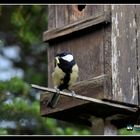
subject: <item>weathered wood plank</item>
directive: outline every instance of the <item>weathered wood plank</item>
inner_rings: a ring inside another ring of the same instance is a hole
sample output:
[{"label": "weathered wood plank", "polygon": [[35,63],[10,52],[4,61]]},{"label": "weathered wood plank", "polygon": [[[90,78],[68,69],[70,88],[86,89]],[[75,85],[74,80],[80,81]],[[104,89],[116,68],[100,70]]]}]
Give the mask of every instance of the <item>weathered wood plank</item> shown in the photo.
[{"label": "weathered wood plank", "polygon": [[71,52],[74,56],[76,61],[79,68],[79,76],[78,81],[82,81],[88,79],[98,76],[104,73],[103,65],[104,63],[103,57],[104,55],[102,49],[103,51],[103,31],[101,26],[100,26],[95,29],[88,30],[81,33],[79,32],[67,38],[63,38],[60,42],[53,42],[54,50],[54,56],[57,52],[58,53],[65,51]]},{"label": "weathered wood plank", "polygon": [[96,17],[94,16],[90,17],[87,19],[81,20],[76,22],[63,27],[58,28],[46,31],[45,33],[44,31],[43,37],[43,41],[48,41],[56,38],[59,37],[75,32],[89,27],[102,23],[106,23],[109,22],[109,19],[107,15],[105,14],[107,13],[99,13]]},{"label": "weathered wood plank", "polygon": [[[98,103],[107,105],[117,107],[124,108],[132,111],[133,109],[130,108],[130,107],[119,104],[108,102],[101,100],[89,97],[88,96],[78,95],[77,92],[82,87],[84,86],[84,88],[87,87],[93,86],[93,89],[98,87],[103,86],[104,82],[105,78],[106,80],[107,75],[103,75],[99,76],[95,78],[89,79],[89,80],[76,83],[73,87],[73,89],[76,93],[77,94],[73,97],[71,93],[65,92],[64,91],[60,91],[60,95],[71,97],[74,99],[74,98],[77,99],[78,99],[90,102],[98,102]],[[47,88],[48,87],[43,87],[36,85],[33,84],[31,85],[33,89],[34,88],[39,89],[45,91],[45,92],[41,94],[49,94],[54,93],[58,94],[57,93],[55,89]],[[40,100],[44,100],[43,98]],[[89,89],[87,88],[86,88],[87,90]],[[93,91],[94,93],[94,90]]]},{"label": "weathered wood plank", "polygon": [[138,65],[138,85],[139,83],[138,87],[139,91],[138,95],[139,93],[138,97],[139,107],[140,105],[140,5],[136,5],[136,22],[137,28],[136,33],[137,33],[136,37],[137,41],[136,39],[137,43],[136,41],[137,45],[137,59],[138,63],[137,61]]},{"label": "weathered wood plank", "polygon": [[[72,89],[76,92],[76,95],[73,97],[79,99],[86,101],[94,101],[94,99],[90,97],[79,95],[78,96],[77,91],[82,90],[80,89],[84,90],[85,86],[88,91],[88,87],[92,86],[93,89],[98,87],[103,86],[104,82],[104,76],[105,75],[101,76],[85,81],[79,82],[74,85]],[[54,89],[43,87],[36,85],[32,84],[32,87],[38,89],[46,91],[48,91],[43,94],[47,93],[51,94],[52,93],[57,93],[55,89]],[[60,95],[72,97],[72,94],[71,93],[67,93],[67,92],[60,91]]]},{"label": "weathered wood plank", "polygon": [[116,100],[120,101],[134,104],[138,104],[138,100],[137,75],[137,62],[136,43],[136,30],[135,11],[135,6],[133,5],[123,6],[125,5],[112,5],[112,37],[111,35],[112,41],[112,77],[113,99]]},{"label": "weathered wood plank", "polygon": [[[104,64],[105,62],[104,67],[105,74],[107,74],[111,76],[112,75],[111,68],[111,51],[112,53],[111,48],[112,50],[111,43],[111,24],[107,24],[109,25],[104,25],[104,51],[103,49],[104,53],[104,56],[105,54],[104,59]],[[111,12],[107,12],[110,11],[111,11],[111,6],[107,5],[104,6],[104,12],[107,14],[108,18],[112,19],[111,18]]]},{"label": "weathered wood plank", "polygon": [[[49,5],[49,11],[53,13],[50,13],[51,17],[51,22],[56,24],[52,24],[53,29],[54,28],[57,28],[68,25],[68,24],[76,22],[79,20],[85,19],[89,17],[95,15],[93,14],[97,15],[96,14],[103,11],[104,6],[102,5],[85,5],[84,9],[81,11],[77,10],[79,5],[74,4],[76,5]],[[53,26],[54,25],[56,26]]]},{"label": "weathered wood plank", "polygon": [[93,136],[94,135],[104,135],[104,119],[100,118],[97,118],[94,116],[90,118],[90,121],[92,125],[91,128]]},{"label": "weathered wood plank", "polygon": [[55,16],[56,6],[54,5],[48,5],[48,20],[49,18],[48,23],[48,30],[53,29],[51,28],[56,28],[56,20],[55,22],[56,14]]},{"label": "weathered wood plank", "polygon": [[52,15],[55,15],[55,18],[54,19],[56,23],[56,27],[54,28],[58,28],[64,26],[62,25],[67,25],[68,21],[67,21],[65,16],[67,15],[64,15],[68,13],[67,12],[66,5],[56,5],[55,8],[55,13]]},{"label": "weathered wood plank", "polygon": [[107,117],[104,122],[104,135],[117,135],[118,133],[117,128],[113,125],[111,124],[111,120],[107,120]]},{"label": "weathered wood plank", "polygon": [[[54,56],[58,53],[62,52],[63,51],[67,51],[72,52],[78,64],[79,68],[79,76],[78,81],[82,81],[83,80],[92,78],[104,73],[104,27],[100,26],[97,25],[95,29],[94,28],[90,28],[85,32],[74,32],[77,34],[72,34],[72,36],[68,36],[67,39],[64,35],[57,43],[57,41],[49,42],[50,43],[50,47],[48,49],[48,78],[48,85],[49,87],[53,87],[51,73],[53,72],[54,66]],[[53,23],[58,24],[60,25],[51,28],[53,29],[56,27],[61,27],[69,23],[73,23],[83,19],[85,20],[92,16],[93,17],[95,17],[101,13],[106,13],[108,19],[108,13],[111,11],[107,9],[104,12],[104,6],[102,5],[86,5],[85,9],[81,12],[84,12],[84,15],[76,15],[77,9],[76,11],[71,11],[75,9],[72,8],[77,8],[77,5],[70,6],[70,5],[65,6],[59,5],[59,7],[55,8],[55,6],[50,7],[54,7],[54,9],[58,11],[57,13],[52,13],[55,15],[54,18],[51,15],[53,21],[50,21]],[[65,21],[65,23],[60,22],[56,21],[56,14],[60,19],[63,18]],[[57,15],[59,14],[60,15],[62,9],[65,10],[65,16],[63,13],[61,17]],[[76,16],[80,16],[80,18],[74,19],[72,19],[73,15],[76,18]],[[110,83],[107,84],[108,88],[110,88]],[[110,95],[105,97],[109,97],[112,94],[108,94]],[[82,50],[82,56],[80,55],[81,53]],[[51,27],[51,23],[50,22],[50,25]],[[55,19],[56,22],[54,22]],[[98,91],[101,92],[101,91],[102,90]],[[107,91],[106,89],[106,91],[106,95]]]},{"label": "weathered wood plank", "polygon": [[63,110],[54,112],[53,113],[52,108],[50,112],[51,113],[47,113],[49,108],[46,109],[46,106],[42,104],[41,105],[41,114],[42,116],[54,118],[60,120],[67,121],[70,123],[84,125],[84,127],[88,126],[91,127],[97,122],[96,118],[100,118],[104,119],[109,117],[109,118],[114,126],[115,125],[118,128],[122,128],[128,126],[126,125],[130,123],[132,124],[136,124],[137,120],[137,108],[129,107],[132,108],[136,111],[132,111],[122,108],[118,108],[113,106],[109,106],[105,104],[101,104],[97,102],[89,102],[87,103]]},{"label": "weathered wood plank", "polygon": [[[76,92],[75,93],[81,97],[81,98],[69,98],[68,96],[64,96],[60,97],[59,101],[57,105],[58,109],[57,107],[56,110],[54,110],[48,109],[47,112],[58,111],[66,109],[71,108],[75,106],[77,106],[85,103],[89,101],[85,99],[86,100],[81,100],[81,99],[82,97],[80,95],[88,97],[93,98],[103,99],[104,97],[104,93],[103,95],[104,90],[104,86],[103,86],[105,81],[107,80],[108,76],[106,75],[102,75],[88,80],[78,82],[74,85],[72,86],[72,90]],[[48,101],[50,99],[51,95],[49,94],[47,95],[41,95],[41,102]],[[71,92],[70,95],[71,97]],[[46,105],[46,102],[45,103]]]},{"label": "weathered wood plank", "polygon": [[[47,61],[48,65],[47,74],[48,78],[47,85],[49,87],[53,87],[52,84],[52,74],[51,74],[53,70],[54,66],[54,47],[48,47],[47,50]],[[56,13],[55,15],[56,11],[56,5],[48,5],[48,30],[55,28],[56,28],[56,23],[57,25],[56,20]]]},{"label": "weathered wood plank", "polygon": [[72,86],[72,90],[74,90],[77,94],[82,95],[89,97],[91,97],[99,99],[103,99],[105,98],[104,93],[104,86],[107,81],[109,81],[110,77],[107,75],[102,75],[95,77],[88,80],[85,80],[77,82],[77,83]]},{"label": "weathered wood plank", "polygon": [[[103,93],[103,88],[104,82],[107,78],[109,76],[105,75],[102,75],[85,81],[78,82],[74,85],[73,85],[71,90],[75,91],[76,95],[77,93],[76,98],[79,99],[84,100],[84,101],[80,101],[76,102],[78,101],[71,102],[71,99],[66,98],[63,99],[63,105],[61,109],[63,110],[66,106],[72,107],[73,105],[75,106],[90,100],[90,97],[89,100],[88,100],[88,96],[93,97],[99,98],[103,98],[104,97],[100,95],[101,89]],[[42,87],[40,87],[36,85],[32,85],[32,87],[39,89],[46,90],[53,93],[56,93],[56,90]],[[49,100],[51,95],[46,95],[48,96],[41,96],[41,101],[47,98],[47,100]],[[71,96],[71,93],[68,94],[62,93],[63,97],[64,95],[67,96]],[[80,94],[83,95],[87,95],[86,97],[82,96],[80,96]],[[67,100],[65,101],[64,99],[65,99]]]},{"label": "weathered wood plank", "polygon": [[74,5],[68,6],[68,16],[69,14],[68,19],[69,23],[73,23],[79,20],[85,19],[89,17],[97,14],[101,12],[103,12],[103,10],[104,6],[102,5],[85,5],[82,10],[79,10],[79,6],[81,5],[76,4],[78,5]]},{"label": "weathered wood plank", "polygon": [[[103,50],[104,56],[103,61],[104,59],[104,66],[103,64],[104,69],[104,73],[108,75],[109,75],[110,78],[109,79],[105,81],[104,88],[104,97],[108,99],[112,99],[112,80],[111,82],[112,75],[111,60],[112,59],[111,56],[112,58],[111,52],[112,54],[111,39],[111,24],[107,24],[109,25],[104,25],[104,42],[103,40],[104,45]],[[111,6],[109,5],[105,5],[104,7],[104,11],[111,20]]]},{"label": "weathered wood plank", "polygon": [[[78,95],[76,94],[73,98],[71,94],[71,93],[61,91],[60,94],[61,97],[56,108],[47,108],[47,105],[45,108],[41,108],[42,115],[45,115],[57,112],[66,110],[83,104],[83,103],[79,101],[84,101],[84,105],[85,104],[89,102],[96,104],[98,104],[109,107],[114,108],[121,109],[119,110],[123,109],[131,112],[135,112],[139,109],[136,107],[130,107],[128,106],[115,103],[107,102],[102,100],[89,97],[87,97],[82,95]],[[32,87],[42,90],[46,91],[41,94],[44,96],[41,96],[41,103],[45,105],[46,101],[47,103],[48,94],[55,93],[56,93],[56,90],[54,89],[47,88],[34,85],[32,85]],[[67,105],[61,104],[59,102],[61,102],[65,96],[66,96],[71,99],[71,104],[69,103],[65,104]],[[116,113],[117,115],[117,112]]]},{"label": "weathered wood plank", "polygon": [[52,82],[53,84],[52,77],[52,73],[54,69],[54,47],[48,47],[47,50],[48,66],[47,73],[48,79],[47,84],[48,82],[48,87],[53,87],[53,86]]}]

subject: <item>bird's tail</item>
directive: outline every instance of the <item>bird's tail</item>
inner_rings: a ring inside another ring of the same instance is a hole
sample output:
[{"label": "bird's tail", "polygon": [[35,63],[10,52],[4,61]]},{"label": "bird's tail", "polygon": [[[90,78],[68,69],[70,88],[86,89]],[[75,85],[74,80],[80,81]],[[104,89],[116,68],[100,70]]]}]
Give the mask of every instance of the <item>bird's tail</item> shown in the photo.
[{"label": "bird's tail", "polygon": [[55,108],[57,104],[60,97],[60,95],[57,91],[57,93],[53,93],[49,99],[47,105],[48,107]]}]

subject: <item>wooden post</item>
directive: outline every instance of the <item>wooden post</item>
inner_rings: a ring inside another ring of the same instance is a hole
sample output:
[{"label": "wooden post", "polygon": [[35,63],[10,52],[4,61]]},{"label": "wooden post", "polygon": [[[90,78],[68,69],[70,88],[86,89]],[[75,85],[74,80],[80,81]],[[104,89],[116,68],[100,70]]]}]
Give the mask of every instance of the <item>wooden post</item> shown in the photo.
[{"label": "wooden post", "polygon": [[92,123],[92,129],[91,127],[92,131],[92,134],[95,135],[117,135],[118,133],[117,127],[115,125],[111,124],[111,120],[110,117],[106,118],[105,119],[101,118],[92,117],[91,121]]},{"label": "wooden post", "polygon": [[112,124],[111,123],[111,119],[110,121],[107,117],[104,121],[104,135],[117,135],[118,133],[117,128]]},{"label": "wooden post", "polygon": [[112,124],[111,123],[111,119],[109,118],[105,118],[105,120],[102,118],[97,118],[92,116],[91,122],[92,124],[91,131],[92,129],[92,134],[95,135],[117,135],[118,134],[118,130],[116,126]]},{"label": "wooden post", "polygon": [[97,118],[93,117],[91,121],[92,123],[92,128],[91,126],[92,132],[92,134],[95,135],[104,135],[104,120],[101,118]]}]

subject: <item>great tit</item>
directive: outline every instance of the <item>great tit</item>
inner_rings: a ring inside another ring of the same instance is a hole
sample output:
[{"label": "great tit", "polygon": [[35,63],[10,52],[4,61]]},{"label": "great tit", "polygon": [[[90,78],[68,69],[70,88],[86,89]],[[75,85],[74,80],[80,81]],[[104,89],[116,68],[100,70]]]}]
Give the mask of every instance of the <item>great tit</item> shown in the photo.
[{"label": "great tit", "polygon": [[57,103],[60,96],[59,97],[59,92],[65,89],[69,91],[71,91],[73,97],[75,94],[75,92],[71,90],[71,86],[77,81],[78,75],[78,65],[77,65],[73,55],[71,53],[67,52],[62,52],[64,53],[60,53],[55,56],[55,66],[53,74],[52,72],[52,77],[54,88],[56,89],[57,93],[58,94],[52,94],[51,98],[50,98],[48,106],[53,107],[55,107]]}]

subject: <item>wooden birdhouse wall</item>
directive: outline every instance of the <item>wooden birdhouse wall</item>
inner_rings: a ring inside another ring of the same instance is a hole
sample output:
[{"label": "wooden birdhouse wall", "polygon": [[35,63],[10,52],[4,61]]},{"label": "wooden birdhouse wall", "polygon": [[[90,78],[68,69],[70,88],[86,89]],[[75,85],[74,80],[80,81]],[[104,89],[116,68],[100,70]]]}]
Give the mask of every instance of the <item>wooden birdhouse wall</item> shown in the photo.
[{"label": "wooden birdhouse wall", "polygon": [[140,6],[138,5],[113,5],[111,6],[112,14],[112,28],[111,37],[112,57],[112,94],[113,100],[115,100],[127,103],[138,105],[139,97],[139,64],[140,58],[139,60],[140,54],[139,55],[140,50],[140,45],[139,41],[140,39],[139,35],[140,27],[140,14],[139,16],[140,10]]},{"label": "wooden birdhouse wall", "polygon": [[[111,75],[111,59],[110,39],[111,41],[110,34],[110,29],[109,25],[105,24],[109,17],[110,12],[109,9],[110,7],[102,5],[88,5],[82,6],[83,10],[79,9],[79,5],[50,5],[49,7],[48,26],[48,30],[56,29],[60,30],[57,33],[61,32],[59,37],[53,37],[58,35],[53,32],[49,34],[48,32],[44,33],[44,40],[49,40],[50,47],[48,49],[48,85],[49,87],[53,87],[51,73],[53,72],[54,68],[54,56],[58,53],[65,51],[67,51],[71,52],[74,56],[79,67],[79,76],[78,81],[81,81],[89,79],[100,75],[106,73],[110,73]],[[111,99],[111,96],[107,96],[111,93],[108,93],[104,94],[104,90],[102,93],[98,94],[89,93],[87,96],[100,98],[106,96],[110,97]],[[97,17],[97,24],[95,21],[95,27],[94,27],[88,23],[89,24],[84,24],[84,22],[87,22],[91,20],[91,17],[96,19]],[[75,27],[77,31],[70,33]]]},{"label": "wooden birdhouse wall", "polygon": [[[49,43],[48,52],[48,87],[53,87],[52,80],[52,73],[54,70],[54,58],[56,54],[65,51],[71,52],[74,56],[79,67],[79,76],[78,81],[85,81],[92,78],[99,76],[103,74],[107,74],[108,78],[104,80],[102,86],[93,89],[90,85],[90,87],[80,89],[78,93],[85,96],[100,99],[105,99],[126,104],[138,105],[139,97],[139,71],[140,63],[139,59],[140,53],[140,38],[139,34],[140,26],[140,15],[139,17],[140,10],[139,6],[133,5],[69,5],[48,5],[48,31],[44,32],[43,36],[43,40]],[[58,103],[57,109],[46,108],[45,104],[41,106],[41,111],[42,115],[48,115],[52,113],[56,113],[63,110],[69,109],[78,105],[85,104],[85,102],[81,101],[67,97],[63,97]],[[59,115],[51,115],[55,118],[59,118]],[[68,119],[67,112],[66,114]]]},{"label": "wooden birdhouse wall", "polygon": [[[83,19],[87,19],[91,16],[95,16],[100,13],[103,12],[104,12],[104,6],[102,5],[49,5],[48,8],[49,9],[48,12],[48,29],[52,29],[62,27],[67,25],[78,21]],[[80,7],[82,8],[79,8]]]}]

